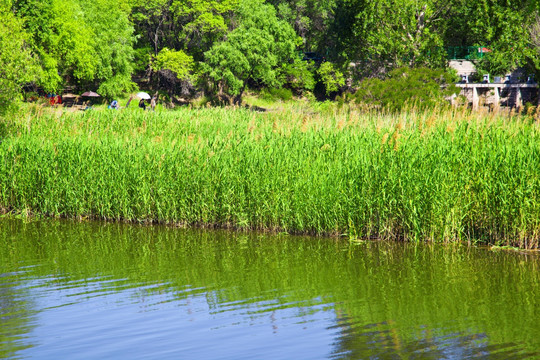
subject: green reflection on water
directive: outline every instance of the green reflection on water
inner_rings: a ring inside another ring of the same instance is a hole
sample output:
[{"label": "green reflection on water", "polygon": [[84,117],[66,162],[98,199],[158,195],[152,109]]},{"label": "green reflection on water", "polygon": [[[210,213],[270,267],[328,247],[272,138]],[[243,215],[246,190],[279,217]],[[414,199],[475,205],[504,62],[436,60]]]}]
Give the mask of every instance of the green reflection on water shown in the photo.
[{"label": "green reflection on water", "polygon": [[24,339],[35,325],[34,316],[39,311],[32,302],[32,287],[16,286],[39,278],[39,287],[48,286],[55,288],[80,287],[93,281],[111,280],[97,289],[88,288],[88,296],[151,285],[140,292],[141,297],[153,293],[171,293],[178,300],[197,292],[205,295],[211,312],[229,311],[231,307],[248,307],[268,300],[271,304],[252,311],[269,312],[281,307],[295,307],[299,302],[298,317],[312,305],[326,304],[335,311],[336,325],[328,330],[337,333],[333,351],[337,358],[362,358],[374,355],[406,358],[419,353],[428,358],[443,358],[449,349],[458,357],[490,356],[513,357],[540,356],[540,324],[538,317],[540,286],[539,259],[535,257],[457,246],[437,246],[393,243],[354,243],[333,239],[196,231],[168,228],[96,223],[78,223],[46,220],[27,223],[5,219],[0,221],[0,311],[2,317],[0,357],[12,356],[32,343]]}]

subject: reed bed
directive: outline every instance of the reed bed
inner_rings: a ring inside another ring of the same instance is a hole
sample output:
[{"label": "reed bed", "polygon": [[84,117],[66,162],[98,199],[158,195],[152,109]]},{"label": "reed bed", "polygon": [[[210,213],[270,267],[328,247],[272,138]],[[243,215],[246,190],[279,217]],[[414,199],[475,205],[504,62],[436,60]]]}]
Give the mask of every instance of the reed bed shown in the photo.
[{"label": "reed bed", "polygon": [[0,207],[9,212],[55,216],[254,229],[323,235],[346,235],[352,238],[388,238],[412,241],[479,241],[491,244],[538,248],[540,233],[540,125],[531,118],[475,114],[464,110],[405,111],[399,114],[364,113],[348,108],[306,113],[292,109],[277,112],[257,113],[241,108],[184,109],[151,113],[133,110],[74,113],[47,113],[35,108],[5,120],[0,135]]}]

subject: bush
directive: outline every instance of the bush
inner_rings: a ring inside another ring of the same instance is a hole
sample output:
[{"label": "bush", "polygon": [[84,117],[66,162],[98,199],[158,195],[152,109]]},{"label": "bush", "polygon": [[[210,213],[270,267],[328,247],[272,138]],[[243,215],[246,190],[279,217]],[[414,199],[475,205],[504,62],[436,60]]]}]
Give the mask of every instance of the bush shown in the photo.
[{"label": "bush", "polygon": [[407,105],[414,105],[421,109],[429,108],[447,103],[446,97],[459,92],[458,88],[453,84],[455,79],[451,73],[441,69],[417,68],[404,68],[406,67],[393,70],[386,79],[367,79],[360,83],[360,87],[354,97],[356,103],[366,105],[370,107],[382,108],[392,111],[398,111]]},{"label": "bush", "polygon": [[343,74],[339,70],[335,68],[333,64],[329,62],[324,62],[317,71],[321,81],[325,88],[325,91],[327,96],[338,91],[341,87],[345,85],[345,79]]},{"label": "bush", "polygon": [[145,71],[151,62],[151,58],[152,48],[148,47],[141,47],[143,48],[138,48],[134,50],[134,57],[133,61],[134,71],[138,72],[142,72]]},{"label": "bush", "polygon": [[107,99],[111,100],[136,90],[136,86],[129,76],[121,75],[117,75],[108,79],[101,84],[98,89],[98,93]]},{"label": "bush", "polygon": [[288,64],[284,66],[283,71],[283,83],[288,87],[292,89],[297,95],[301,95],[305,91],[313,91],[315,86],[315,81],[313,73],[313,63],[309,61],[304,61],[299,58],[296,58],[293,63]]},{"label": "bush", "polygon": [[291,90],[290,89],[282,88],[279,89],[275,88],[271,88],[267,89],[264,89],[261,94],[263,99],[268,100],[276,100],[278,99],[283,101],[287,101],[292,99],[293,95]]},{"label": "bush", "polygon": [[188,55],[182,50],[176,51],[165,48],[160,51],[152,65],[153,71],[160,71],[169,70],[174,73],[174,74],[178,80],[183,80],[191,78],[191,74],[194,66],[194,62],[193,57]]}]

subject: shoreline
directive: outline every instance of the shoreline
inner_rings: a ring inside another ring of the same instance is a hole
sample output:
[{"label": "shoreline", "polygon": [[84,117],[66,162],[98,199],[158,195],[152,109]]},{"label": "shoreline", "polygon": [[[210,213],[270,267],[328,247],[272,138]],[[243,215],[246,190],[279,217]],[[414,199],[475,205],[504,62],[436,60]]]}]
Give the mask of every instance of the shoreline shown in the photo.
[{"label": "shoreline", "polygon": [[71,216],[50,216],[43,214],[30,214],[24,215],[12,212],[6,212],[5,209],[0,209],[0,222],[4,219],[11,220],[22,220],[31,222],[35,219],[40,219],[66,221],[78,223],[86,223],[91,222],[108,224],[110,225],[117,224],[148,227],[158,226],[175,229],[211,231],[223,231],[235,233],[246,233],[254,235],[262,235],[304,237],[335,239],[343,241],[347,241],[353,244],[363,244],[367,242],[396,242],[408,244],[415,244],[450,245],[474,247],[496,252],[500,251],[511,252],[521,255],[540,255],[540,248],[527,249],[515,247],[507,245],[496,245],[485,242],[479,242],[472,240],[453,240],[437,241],[433,239],[429,239],[418,242],[408,241],[404,239],[372,237],[373,238],[349,238],[347,234],[314,234],[298,232],[287,232],[280,229],[263,229],[239,228],[231,224],[227,225],[213,224],[188,224],[177,222],[144,221],[121,219],[105,219],[93,217]]}]

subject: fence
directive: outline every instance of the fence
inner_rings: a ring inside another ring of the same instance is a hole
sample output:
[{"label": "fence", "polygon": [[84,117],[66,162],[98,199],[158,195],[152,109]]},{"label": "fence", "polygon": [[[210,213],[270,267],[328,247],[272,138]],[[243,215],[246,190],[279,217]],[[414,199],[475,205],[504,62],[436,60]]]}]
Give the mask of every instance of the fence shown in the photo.
[{"label": "fence", "polygon": [[491,52],[489,48],[482,46],[452,46],[450,47],[446,47],[447,59],[450,60],[464,59],[469,60],[481,59],[487,54]]}]

